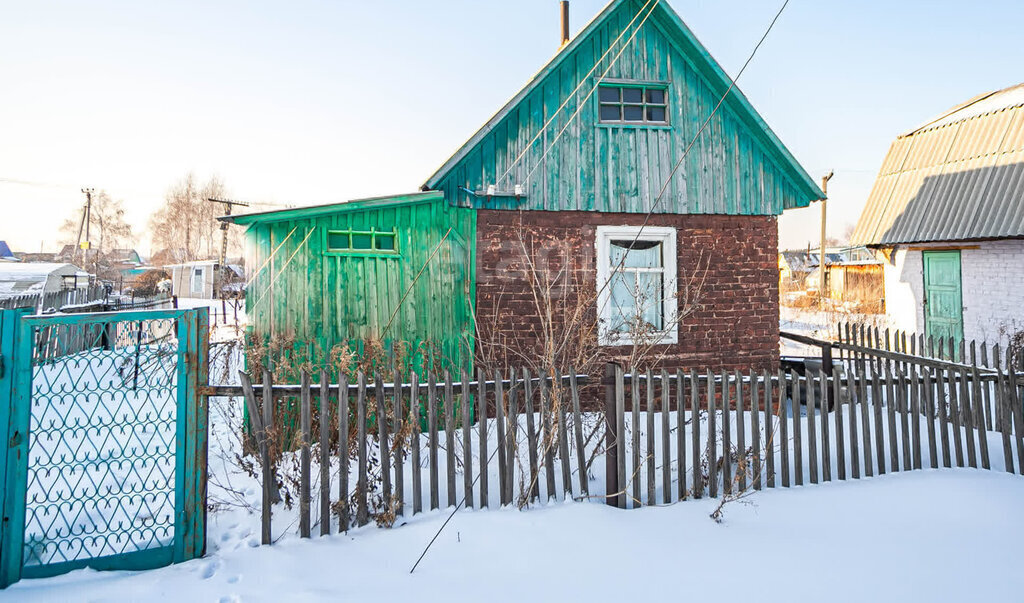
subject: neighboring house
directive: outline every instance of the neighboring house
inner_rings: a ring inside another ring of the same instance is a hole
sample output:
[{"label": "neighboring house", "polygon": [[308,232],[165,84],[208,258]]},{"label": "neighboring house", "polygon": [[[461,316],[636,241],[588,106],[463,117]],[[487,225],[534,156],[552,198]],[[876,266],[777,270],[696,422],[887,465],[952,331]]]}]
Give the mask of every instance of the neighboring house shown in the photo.
[{"label": "neighboring house", "polygon": [[[473,356],[521,364],[521,352],[537,350],[545,332],[565,328],[577,309],[594,320],[596,332],[581,333],[603,358],[622,359],[632,350],[631,324],[643,324],[665,366],[776,369],[779,351],[777,216],[786,209],[806,206],[824,195],[737,88],[733,89],[678,169],[674,166],[730,85],[730,79],[666,2],[614,0],[424,183],[421,193],[220,218],[246,227],[247,265],[254,272],[247,293],[248,318],[257,339],[286,334],[325,351],[342,342],[358,350],[377,338],[386,349],[397,341],[426,345],[447,366],[471,367]],[[535,271],[562,281],[550,291],[554,304],[548,313],[537,306]],[[571,309],[566,298],[586,305]]]},{"label": "neighboring house", "polygon": [[930,336],[1005,343],[1009,334],[1024,330],[1024,172],[1024,84],[977,96],[897,138],[890,148],[851,240],[874,248],[884,260],[884,281],[887,316],[893,327]]},{"label": "neighboring house", "polygon": [[48,293],[72,289],[88,289],[90,281],[90,275],[73,264],[51,263],[35,263],[12,262],[0,264],[0,296],[8,296],[32,293]]},{"label": "neighboring house", "polygon": [[[217,260],[202,260],[164,266],[171,274],[172,287],[171,292],[174,296],[185,298],[214,299],[217,294],[216,288],[218,275],[221,271],[221,267]],[[227,279],[233,281],[242,276],[242,271],[240,267],[233,265],[229,265],[225,267],[228,272]]]},{"label": "neighboring house", "polygon": [[0,262],[20,261],[19,258],[14,255],[10,248],[4,240],[0,240]]}]

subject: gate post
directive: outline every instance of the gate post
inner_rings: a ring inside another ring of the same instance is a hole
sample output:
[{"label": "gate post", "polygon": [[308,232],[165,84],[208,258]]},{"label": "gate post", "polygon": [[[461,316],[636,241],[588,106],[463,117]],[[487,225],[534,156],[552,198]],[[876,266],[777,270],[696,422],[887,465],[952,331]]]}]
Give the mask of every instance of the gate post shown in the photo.
[{"label": "gate post", "polygon": [[601,382],[605,393],[605,429],[606,489],[606,504],[625,509],[625,496],[621,492],[624,486],[620,473],[620,456],[624,453],[619,432],[622,422],[623,408],[621,402],[625,393],[621,390],[624,386],[622,378],[622,368],[618,364],[609,362],[605,366],[604,376]]},{"label": "gate post", "polygon": [[21,317],[31,314],[32,308],[0,311],[0,427],[4,453],[0,458],[0,573],[0,589],[20,580],[22,570],[27,478],[28,431],[29,423],[29,393],[31,386],[31,337],[22,337]]}]

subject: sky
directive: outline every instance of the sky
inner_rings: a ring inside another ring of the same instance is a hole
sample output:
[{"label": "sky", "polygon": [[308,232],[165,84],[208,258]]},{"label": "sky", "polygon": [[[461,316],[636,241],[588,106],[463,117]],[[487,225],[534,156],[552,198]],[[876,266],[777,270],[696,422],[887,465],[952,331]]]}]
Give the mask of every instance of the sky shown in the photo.
[{"label": "sky", "polygon": [[[0,19],[0,238],[17,251],[56,250],[62,221],[80,216],[83,186],[105,190],[124,203],[144,254],[150,251],[144,228],[168,187],[191,171],[198,177],[220,176],[233,198],[274,204],[305,205],[414,190],[552,56],[559,46],[557,0],[317,2],[20,2],[5,0]],[[1024,53],[1018,25],[1024,21],[1024,3],[1017,2],[792,0],[737,85],[814,179],[835,170],[829,189],[829,236],[843,236],[857,219],[885,153],[896,135],[975,95],[1021,82]],[[782,3],[768,0],[661,0],[669,2],[728,73],[736,74]],[[817,245],[819,208],[788,211],[780,220],[781,247]],[[604,7],[604,0],[571,0],[571,31],[576,32]]]}]

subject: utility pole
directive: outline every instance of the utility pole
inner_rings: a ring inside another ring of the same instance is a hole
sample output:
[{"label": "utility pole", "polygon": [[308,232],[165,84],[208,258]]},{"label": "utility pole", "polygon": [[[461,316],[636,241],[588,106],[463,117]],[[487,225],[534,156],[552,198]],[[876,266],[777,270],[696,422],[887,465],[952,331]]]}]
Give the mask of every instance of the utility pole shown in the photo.
[{"label": "utility pole", "polygon": [[[80,241],[79,246],[83,251],[83,268],[87,269],[88,257],[91,246],[90,232],[91,216],[91,199],[94,188],[84,188],[80,191],[87,196],[87,200],[83,215],[83,220],[85,231],[85,241]],[[80,226],[79,238],[81,238],[81,228]]]},{"label": "utility pole", "polygon": [[[226,269],[226,255],[229,223],[223,221],[220,226],[222,233],[222,242],[219,260],[219,269],[216,284],[218,295],[222,296],[221,290],[224,280],[223,276]],[[225,209],[225,215],[231,215],[233,206],[247,207],[251,204],[244,202],[212,198],[208,198],[207,201],[213,203],[220,203],[224,205]]]},{"label": "utility pole", "polygon": [[824,195],[821,201],[820,245],[819,258],[819,307],[824,309],[826,294],[826,230],[827,198],[827,184],[834,174],[834,170],[830,170],[828,174],[822,177],[822,190]]}]

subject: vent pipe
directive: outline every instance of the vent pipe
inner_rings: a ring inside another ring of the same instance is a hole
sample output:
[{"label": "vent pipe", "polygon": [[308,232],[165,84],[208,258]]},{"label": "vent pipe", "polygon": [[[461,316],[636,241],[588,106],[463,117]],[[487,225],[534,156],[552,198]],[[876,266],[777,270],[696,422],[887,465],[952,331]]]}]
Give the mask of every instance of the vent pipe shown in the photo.
[{"label": "vent pipe", "polygon": [[561,0],[560,5],[560,27],[561,39],[560,48],[564,47],[569,41],[570,36],[569,31],[569,0]]}]

